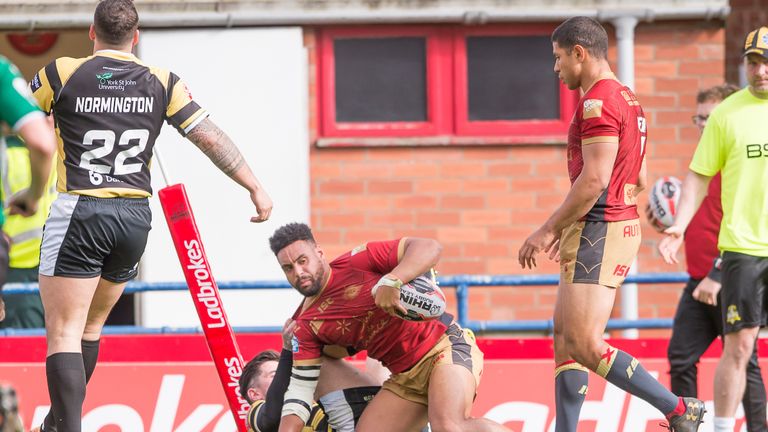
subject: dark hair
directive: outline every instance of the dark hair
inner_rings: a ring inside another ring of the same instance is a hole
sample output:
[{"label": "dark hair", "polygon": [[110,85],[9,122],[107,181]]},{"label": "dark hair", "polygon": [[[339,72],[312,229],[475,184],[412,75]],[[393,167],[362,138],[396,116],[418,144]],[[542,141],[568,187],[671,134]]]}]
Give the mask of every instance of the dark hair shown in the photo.
[{"label": "dark hair", "polygon": [[608,45],[608,37],[606,32],[602,25],[597,21],[591,18],[582,16],[579,16],[570,18],[559,25],[552,33],[551,40],[570,53],[574,46],[579,45],[583,47],[593,56],[600,59],[607,59]]},{"label": "dark hair", "polygon": [[96,35],[100,42],[113,46],[118,46],[123,44],[133,37],[135,31],[138,27],[138,14],[132,0],[101,0],[97,6],[94,15],[94,28]]},{"label": "dark hair", "polygon": [[303,223],[290,223],[277,229],[269,240],[270,247],[274,254],[277,255],[279,251],[296,241],[302,240],[311,242],[312,244],[316,243],[311,230],[309,226]]},{"label": "dark hair", "polygon": [[255,357],[246,364],[239,379],[239,385],[240,395],[251,405],[254,401],[249,398],[247,391],[254,377],[259,375],[261,372],[261,368],[264,363],[268,361],[279,361],[280,356],[275,350],[265,350],[256,355]]},{"label": "dark hair", "polygon": [[740,89],[737,85],[726,83],[724,84],[705,89],[698,92],[696,100],[698,104],[709,102],[720,102],[724,100],[729,96]]}]

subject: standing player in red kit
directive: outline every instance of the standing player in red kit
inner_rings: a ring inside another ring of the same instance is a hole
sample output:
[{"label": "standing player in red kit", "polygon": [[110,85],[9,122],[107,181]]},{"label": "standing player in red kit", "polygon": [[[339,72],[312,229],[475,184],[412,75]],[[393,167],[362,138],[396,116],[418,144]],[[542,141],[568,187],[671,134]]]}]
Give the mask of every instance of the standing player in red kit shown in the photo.
[{"label": "standing player in red kit", "polygon": [[404,312],[399,303],[400,286],[430,270],[438,261],[441,251],[440,244],[431,239],[413,238],[367,243],[328,262],[306,224],[292,223],[279,228],[270,239],[270,246],[291,285],[306,297],[294,317],[297,323],[292,376],[285,396],[279,432],[299,432],[307,420],[324,353],[334,356],[328,347],[343,348],[343,355],[367,349],[369,357],[379,360],[392,371],[392,375],[364,411],[356,427],[356,431],[419,431],[429,421],[434,431],[508,431],[504,427],[488,420],[471,418],[470,412],[482,371],[483,357],[471,332],[460,328],[447,313],[435,320],[420,322],[407,321],[395,316],[397,310]]},{"label": "standing player in red kit", "polygon": [[613,307],[616,291],[625,278],[639,248],[641,238],[636,198],[645,185],[645,150],[647,126],[643,111],[633,92],[616,79],[607,60],[608,38],[604,28],[595,20],[585,17],[574,17],[562,23],[552,34],[555,73],[572,90],[580,89],[583,93],[568,133],[568,170],[572,186],[564,202],[543,225],[526,240],[519,252],[519,261],[523,268],[536,267],[536,254],[547,251],[551,259],[559,255],[561,275],[554,315],[556,432],[575,432],[587,387],[588,369],[593,371],[618,387],[646,401],[658,409],[668,418],[670,431],[696,432],[702,420],[705,405],[697,399],[677,397],[659,383],[630,355],[607,344],[602,337]]}]

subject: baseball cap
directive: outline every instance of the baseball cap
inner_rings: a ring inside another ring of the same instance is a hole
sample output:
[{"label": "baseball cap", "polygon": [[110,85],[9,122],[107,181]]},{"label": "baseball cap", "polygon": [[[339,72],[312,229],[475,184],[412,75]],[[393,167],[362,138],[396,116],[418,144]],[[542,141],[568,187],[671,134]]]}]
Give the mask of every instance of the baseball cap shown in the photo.
[{"label": "baseball cap", "polygon": [[745,56],[752,53],[760,55],[768,59],[768,27],[763,26],[750,32],[747,36],[745,42],[743,55]]}]

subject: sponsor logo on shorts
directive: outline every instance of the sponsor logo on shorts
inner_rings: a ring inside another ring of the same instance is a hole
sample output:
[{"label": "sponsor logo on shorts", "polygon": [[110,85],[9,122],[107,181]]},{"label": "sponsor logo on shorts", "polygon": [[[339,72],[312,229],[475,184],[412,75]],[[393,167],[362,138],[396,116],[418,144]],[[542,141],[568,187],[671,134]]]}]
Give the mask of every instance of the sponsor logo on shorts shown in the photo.
[{"label": "sponsor logo on shorts", "polygon": [[640,226],[637,222],[636,224],[624,226],[623,231],[623,237],[635,237],[639,235],[640,235]]},{"label": "sponsor logo on shorts", "polygon": [[742,321],[736,305],[729,305],[727,310],[726,319],[727,322],[732,325],[738,321]]},{"label": "sponsor logo on shorts", "polygon": [[617,276],[625,277],[627,276],[630,269],[630,266],[622,265],[617,265],[615,269],[613,274]]}]

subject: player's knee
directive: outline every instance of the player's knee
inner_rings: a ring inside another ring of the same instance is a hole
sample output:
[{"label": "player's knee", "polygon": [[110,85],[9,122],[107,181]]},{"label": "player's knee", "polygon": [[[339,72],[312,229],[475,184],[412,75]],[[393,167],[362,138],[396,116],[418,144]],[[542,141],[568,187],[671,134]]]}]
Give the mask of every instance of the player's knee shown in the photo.
[{"label": "player's knee", "polygon": [[590,364],[592,358],[599,358],[602,340],[594,340],[591,338],[577,337],[576,335],[567,333],[564,339],[567,352],[573,359],[582,364]]},{"label": "player's knee", "polygon": [[75,326],[69,325],[62,323],[54,323],[46,322],[46,336],[48,340],[54,339],[59,340],[80,340],[82,336],[81,330]]},{"label": "player's knee", "polygon": [[99,329],[90,329],[86,328],[82,335],[82,339],[87,340],[96,340],[100,338],[101,332],[101,327],[97,328]]},{"label": "player's knee", "polygon": [[90,340],[97,339],[100,335],[103,328],[103,323],[98,322],[86,322],[83,332],[83,337]]},{"label": "player's knee", "polygon": [[730,338],[727,338],[724,347],[724,354],[730,357],[739,363],[746,365],[752,355],[754,348],[754,340],[750,335],[744,334],[738,334],[738,336]]}]

